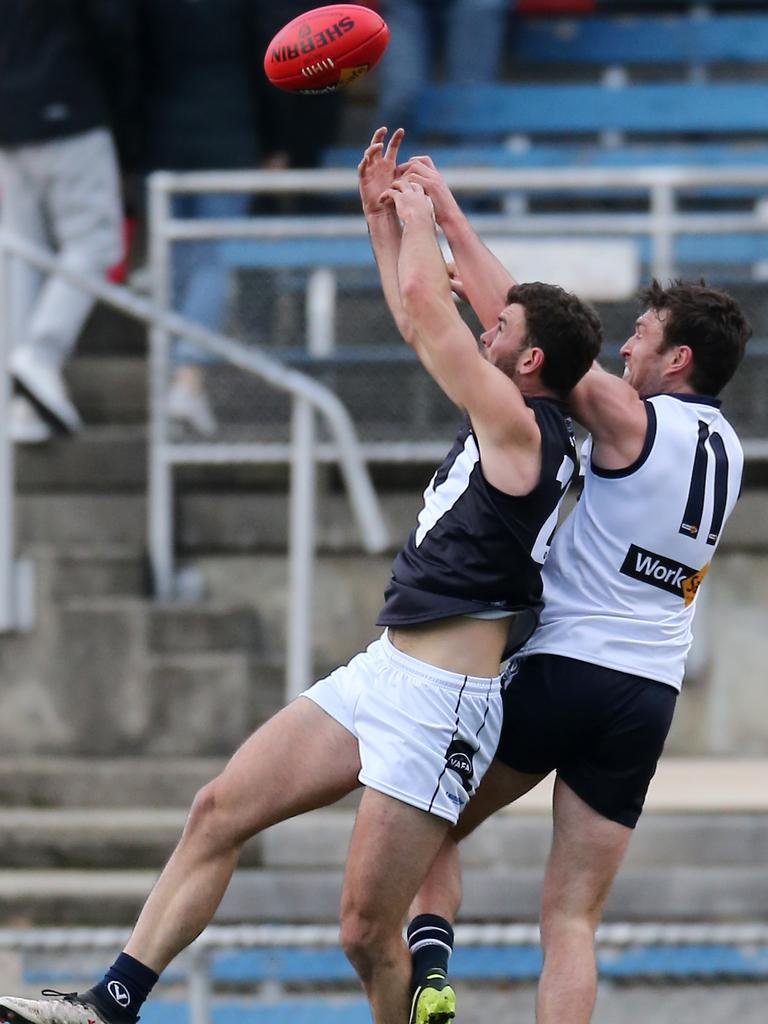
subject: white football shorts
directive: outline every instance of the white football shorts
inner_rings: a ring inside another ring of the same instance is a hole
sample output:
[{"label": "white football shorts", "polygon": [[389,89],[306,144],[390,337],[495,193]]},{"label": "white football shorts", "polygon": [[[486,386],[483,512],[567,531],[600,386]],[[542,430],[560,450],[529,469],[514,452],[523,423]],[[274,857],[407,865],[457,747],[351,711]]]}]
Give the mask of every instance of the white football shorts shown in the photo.
[{"label": "white football shorts", "polygon": [[365,650],[303,693],[358,738],[361,762],[360,783],[454,823],[478,785],[497,749],[502,717],[500,677],[478,678],[445,671],[405,654],[394,647],[385,633]]}]

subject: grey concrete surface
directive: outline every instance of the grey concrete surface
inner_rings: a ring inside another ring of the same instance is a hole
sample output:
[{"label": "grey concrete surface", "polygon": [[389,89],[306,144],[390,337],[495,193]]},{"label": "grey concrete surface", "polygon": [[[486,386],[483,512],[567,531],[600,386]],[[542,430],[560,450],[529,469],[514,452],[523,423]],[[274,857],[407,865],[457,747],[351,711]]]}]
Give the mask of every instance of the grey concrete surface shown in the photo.
[{"label": "grey concrete surface", "polygon": [[[666,984],[615,985],[603,982],[600,987],[591,1024],[766,1024],[768,1003],[768,982],[752,984]],[[535,987],[529,983],[499,991],[457,983],[458,1010],[456,1024],[534,1024]]]}]

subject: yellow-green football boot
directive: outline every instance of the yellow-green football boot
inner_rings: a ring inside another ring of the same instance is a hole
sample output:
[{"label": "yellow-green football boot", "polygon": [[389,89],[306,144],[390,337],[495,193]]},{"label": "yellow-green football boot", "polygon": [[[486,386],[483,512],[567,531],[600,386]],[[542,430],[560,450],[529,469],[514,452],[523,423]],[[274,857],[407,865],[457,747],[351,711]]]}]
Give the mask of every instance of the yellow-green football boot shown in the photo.
[{"label": "yellow-green football boot", "polygon": [[434,968],[430,971],[423,983],[416,988],[412,1000],[409,1024],[446,1024],[455,1017],[456,1007],[456,1001],[455,992],[448,982],[446,975],[442,970]]}]

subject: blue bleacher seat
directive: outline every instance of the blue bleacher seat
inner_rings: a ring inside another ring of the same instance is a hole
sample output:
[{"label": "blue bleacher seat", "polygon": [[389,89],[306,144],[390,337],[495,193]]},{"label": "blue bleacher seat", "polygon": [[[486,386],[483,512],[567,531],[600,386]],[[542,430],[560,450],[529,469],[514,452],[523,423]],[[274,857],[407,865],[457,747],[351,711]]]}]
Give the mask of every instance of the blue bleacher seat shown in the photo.
[{"label": "blue bleacher seat", "polygon": [[[510,63],[518,77],[535,68],[538,80],[525,85],[518,82],[470,86],[432,86],[420,95],[414,110],[414,122],[404,155],[427,148],[441,166],[548,167],[604,167],[685,164],[700,166],[768,166],[768,14],[702,14],[689,10],[673,16],[643,15],[564,18],[521,18],[514,33]],[[665,81],[600,80],[599,70],[616,64],[637,68],[665,69]],[[359,158],[358,149],[334,147],[323,156],[326,166],[354,166]],[[688,70],[718,67],[718,81],[689,81]],[[750,195],[751,191],[732,188],[721,195]],[[550,74],[550,82],[540,81],[542,67]],[[728,76],[732,64],[738,65],[738,74]],[[581,80],[569,81],[575,70]],[[592,81],[582,80],[586,68]],[[705,189],[701,195],[718,195]]]},{"label": "blue bleacher seat", "polygon": [[[688,9],[674,15],[642,14],[561,18],[521,17],[513,33],[510,66],[517,78],[535,77],[536,81],[512,81],[492,84],[428,86],[418,97],[402,158],[427,150],[439,167],[550,168],[613,168],[649,166],[768,167],[768,11],[734,14]],[[702,267],[717,264],[752,264],[766,259],[766,235],[756,233],[675,239],[675,260]],[[706,209],[721,201],[743,210],[764,197],[766,189],[755,185],[689,187],[678,194]],[[642,188],[594,187],[548,195],[549,200],[587,200],[595,196],[625,203],[648,195]],[[358,149],[336,147],[325,154],[325,165],[353,167],[359,158]],[[601,72],[617,65],[625,66],[627,74],[610,77]],[[638,239],[644,259],[648,251],[647,239]]]},{"label": "blue bleacher seat", "polygon": [[501,140],[518,133],[540,136],[561,136],[595,135],[607,131],[644,134],[650,136],[698,134],[734,136],[757,133],[768,135],[768,84],[734,83],[686,83],[644,83],[615,88],[598,84],[567,83],[559,84],[487,84],[430,86],[421,93],[414,111],[414,130],[420,138],[451,137],[469,140]]},{"label": "blue bleacher seat", "polygon": [[530,63],[568,63],[586,65],[633,64],[638,63],[655,65],[680,63],[698,65],[744,61],[757,62],[767,60],[768,17],[756,15],[720,15],[700,16],[682,15],[659,17],[634,14],[610,18],[601,16],[572,19],[522,19],[514,37],[513,61]]}]

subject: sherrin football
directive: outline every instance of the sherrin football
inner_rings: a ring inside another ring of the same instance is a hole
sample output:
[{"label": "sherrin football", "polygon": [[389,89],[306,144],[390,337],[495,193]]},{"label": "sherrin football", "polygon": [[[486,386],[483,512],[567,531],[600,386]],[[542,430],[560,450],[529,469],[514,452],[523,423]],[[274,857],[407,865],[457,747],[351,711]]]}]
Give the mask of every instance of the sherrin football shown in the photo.
[{"label": "sherrin football", "polygon": [[310,10],[289,22],[275,35],[266,52],[264,66],[268,80],[280,89],[307,94],[331,92],[346,85],[367,73],[380,58],[387,44],[389,33],[387,25],[377,13],[369,8],[354,4],[334,4]]}]

